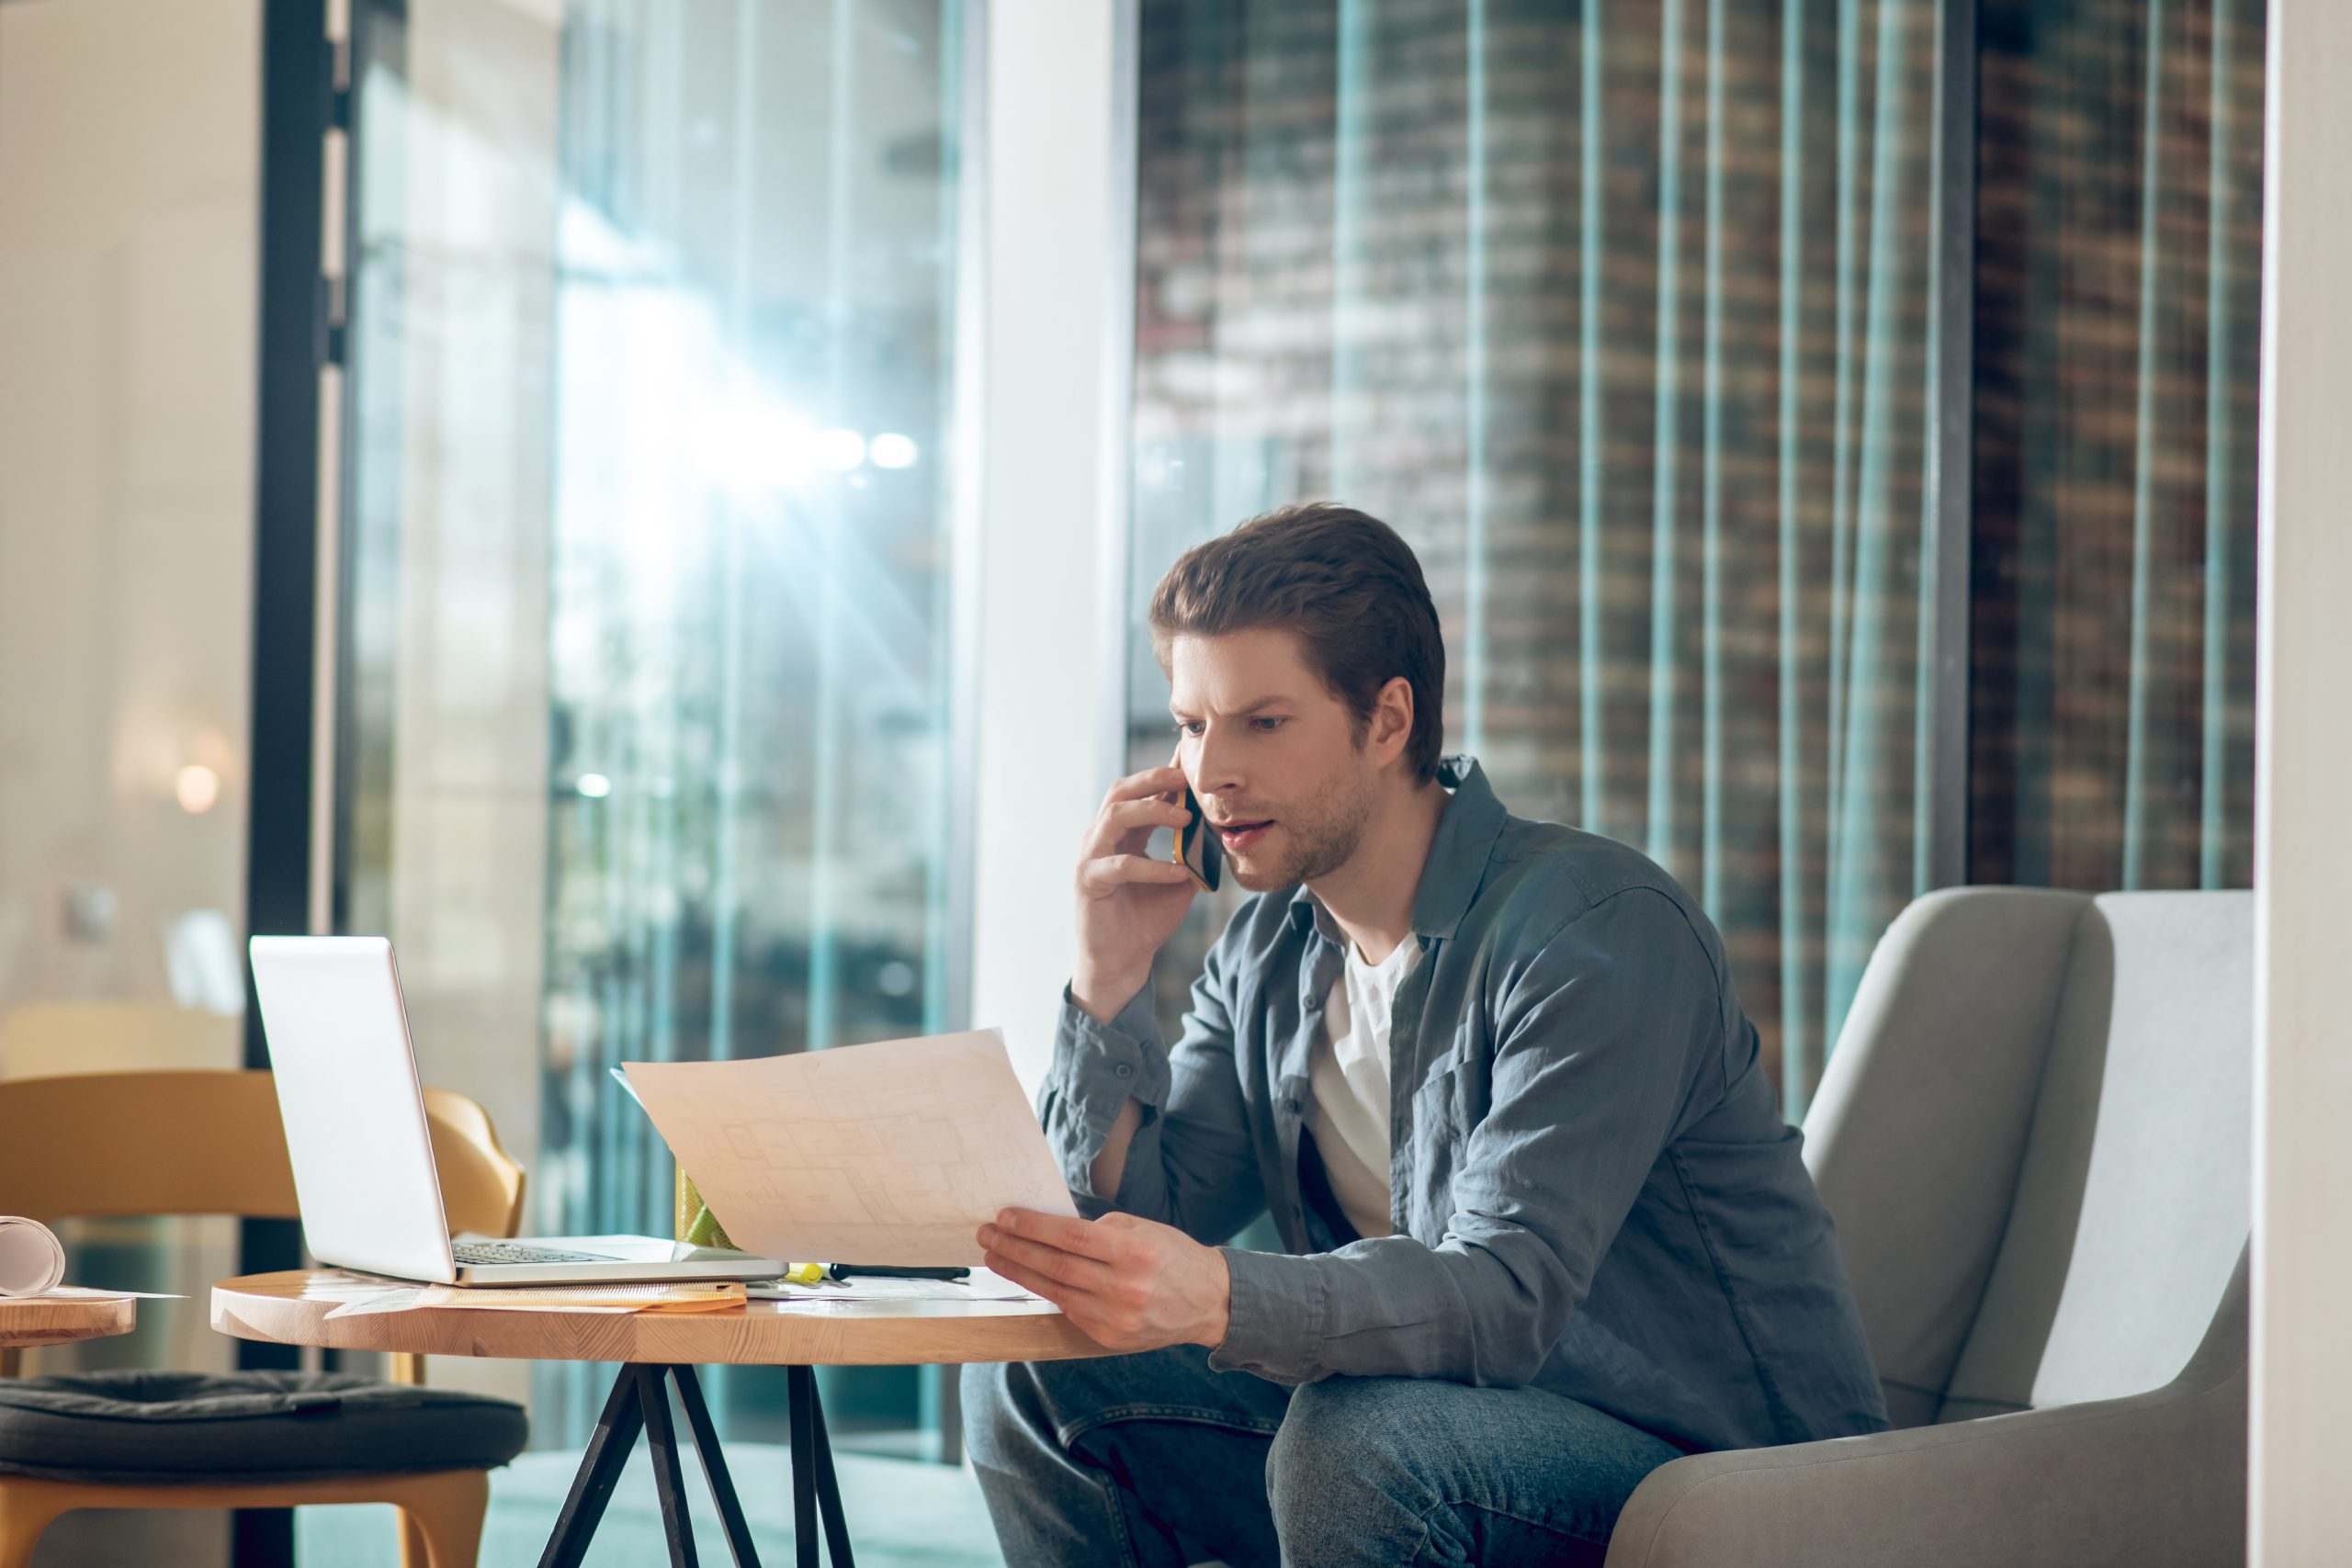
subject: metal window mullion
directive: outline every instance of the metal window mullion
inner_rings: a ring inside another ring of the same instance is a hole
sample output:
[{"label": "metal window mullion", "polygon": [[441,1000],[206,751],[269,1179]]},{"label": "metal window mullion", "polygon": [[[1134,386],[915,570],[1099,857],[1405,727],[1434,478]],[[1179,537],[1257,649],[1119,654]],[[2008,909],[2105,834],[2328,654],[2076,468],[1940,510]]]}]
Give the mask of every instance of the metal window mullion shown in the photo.
[{"label": "metal window mullion", "polygon": [[1980,35],[1978,0],[1942,0],[1936,62],[1935,225],[1930,333],[1933,370],[1926,514],[1929,532],[1923,545],[1932,573],[1928,744],[1923,762],[1928,774],[1925,886],[1953,886],[1969,880],[1971,634],[1973,607],[1974,307],[1976,287]]},{"label": "metal window mullion", "polygon": [[2120,886],[2126,890],[2139,889],[2146,880],[2148,851],[2151,675],[2149,669],[2155,530],[2158,400],[2155,388],[2160,320],[2157,300],[2162,288],[2161,178],[2163,35],[2165,0],[2148,0],[2142,124],[2141,211],[2135,385],[2132,519],[2122,851]]},{"label": "metal window mullion", "polygon": [[[1139,209],[1140,0],[1114,0],[1109,90],[1112,144],[1107,160],[1107,231],[1102,241],[1106,272],[1102,360],[1105,395],[1098,439],[1099,477],[1098,650],[1102,671],[1098,688],[1100,772],[1105,781],[1126,773],[1129,728],[1130,604],[1134,524],[1133,434],[1135,413],[1136,303]],[[1221,527],[1239,520],[1220,517]]]},{"label": "metal window mullion", "polygon": [[1465,495],[1464,586],[1467,653],[1464,678],[1466,746],[1474,753],[1484,751],[1486,692],[1488,676],[1487,486],[1487,105],[1486,0],[1467,0],[1466,24],[1467,85],[1465,235],[1466,239]]},{"label": "metal window mullion", "polygon": [[[825,482],[824,500],[815,510],[821,596],[819,618],[810,880],[808,998],[806,1049],[825,1049],[836,1043],[839,1009],[838,942],[835,931],[834,844],[839,829],[843,713],[840,686],[849,666],[841,650],[846,587],[843,536],[850,511],[842,477],[831,476]],[[828,140],[825,391],[823,420],[829,428],[843,425],[848,386],[847,330],[850,314],[851,232],[857,213],[853,197],[853,142],[856,110],[854,39],[857,0],[831,0],[830,39],[831,60]]]},{"label": "metal window mullion", "polygon": [[[326,140],[332,118],[334,61],[323,0],[266,0],[260,8],[261,94],[253,607],[244,904],[249,934],[302,934],[311,929],[317,737],[322,400],[326,329],[322,273],[326,209]],[[300,1234],[291,1221],[245,1219],[239,1226],[239,1270],[249,1273],[300,1265]],[[242,1552],[262,1562],[290,1551],[290,1530],[283,1517],[245,1513],[235,1525]],[[248,969],[243,1060],[248,1068],[268,1068],[267,1046]],[[294,1348],[240,1341],[236,1359],[243,1368],[291,1368],[300,1362]]]},{"label": "metal window mullion", "polygon": [[2231,291],[2233,285],[2231,231],[2234,218],[2231,87],[2235,67],[2230,0],[2214,0],[2211,25],[2208,243],[2207,436],[2205,483],[2206,564],[2204,588],[2200,780],[2199,887],[2222,887],[2229,837],[2225,797],[2229,710],[2228,685],[2233,446]]},{"label": "metal window mullion", "polygon": [[1882,716],[1877,689],[1884,664],[1886,603],[1892,585],[1896,294],[1901,285],[1895,248],[1901,243],[1896,210],[1905,110],[1904,5],[1886,0],[1878,11],[1868,295],[1864,308],[1860,457],[1854,528],[1852,608],[1848,624],[1852,645],[1846,673],[1854,689],[1842,737],[1842,788],[1830,828],[1837,847],[1827,911],[1829,954],[1825,1040],[1834,1042],[1860,979],[1862,964],[1885,912],[1880,906],[1883,879],[1878,863],[1876,773],[1880,763]]},{"label": "metal window mullion", "polygon": [[1801,589],[1799,333],[1802,323],[1804,74],[1804,0],[1789,0],[1783,16],[1780,216],[1778,527],[1780,963],[1781,977],[1781,1089],[1784,1116],[1800,1122],[1807,1102],[1814,1065],[1803,854],[1805,839],[1801,737],[1803,708],[1798,608]]},{"label": "metal window mullion", "polygon": [[1354,493],[1358,474],[1355,458],[1364,430],[1362,382],[1366,266],[1363,208],[1370,192],[1372,118],[1368,107],[1372,71],[1371,9],[1375,0],[1339,0],[1334,118],[1332,347],[1331,351],[1329,495],[1351,504],[1369,504],[1369,498]]},{"label": "metal window mullion", "polygon": [[1724,458],[1724,317],[1723,244],[1724,221],[1724,105],[1725,0],[1708,0],[1707,32],[1702,470],[1702,869],[1703,907],[1722,917],[1725,909],[1724,773],[1724,691],[1723,604],[1722,468]]},{"label": "metal window mullion", "polygon": [[1591,832],[1605,832],[1604,822],[1601,551],[1603,455],[1601,321],[1600,317],[1604,179],[1602,114],[1603,27],[1600,0],[1586,0],[1581,26],[1579,59],[1578,411],[1578,675],[1580,826]]},{"label": "metal window mullion", "polygon": [[1682,138],[1683,0],[1664,0],[1661,21],[1654,442],[1649,739],[1645,840],[1648,856],[1671,869],[1676,866],[1674,765],[1676,735],[1679,463],[1681,141]]}]

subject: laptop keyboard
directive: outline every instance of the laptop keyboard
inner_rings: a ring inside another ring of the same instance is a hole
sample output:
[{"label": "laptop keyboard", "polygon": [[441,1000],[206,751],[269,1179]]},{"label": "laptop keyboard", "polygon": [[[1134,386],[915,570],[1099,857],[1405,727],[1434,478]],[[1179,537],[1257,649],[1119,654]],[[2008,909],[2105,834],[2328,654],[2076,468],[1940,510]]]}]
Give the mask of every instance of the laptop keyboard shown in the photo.
[{"label": "laptop keyboard", "polygon": [[508,1242],[468,1242],[452,1244],[457,1263],[469,1265],[547,1264],[616,1261],[607,1256],[567,1251]]}]

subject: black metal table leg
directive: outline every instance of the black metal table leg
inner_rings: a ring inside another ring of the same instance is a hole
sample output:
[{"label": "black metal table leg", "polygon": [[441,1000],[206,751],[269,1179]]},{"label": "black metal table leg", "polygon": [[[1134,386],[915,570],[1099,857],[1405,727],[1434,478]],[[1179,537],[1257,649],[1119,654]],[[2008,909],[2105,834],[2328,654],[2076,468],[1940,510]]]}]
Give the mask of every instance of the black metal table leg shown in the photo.
[{"label": "black metal table leg", "polygon": [[644,1420],[634,1366],[623,1366],[603,1408],[540,1562],[540,1568],[579,1568]]},{"label": "black metal table leg", "polygon": [[757,1553],[739,1499],[721,1452],[718,1438],[694,1367],[679,1364],[669,1369],[678,1386],[681,1404],[726,1534],[736,1568],[760,1568]]},{"label": "black metal table leg", "polygon": [[814,1456],[817,1495],[832,1568],[854,1568],[839,1486],[820,1401],[817,1397],[813,1373],[809,1382],[809,1409],[814,1438]]},{"label": "black metal table leg", "polygon": [[[640,1431],[647,1437],[673,1568],[698,1568],[684,1487],[677,1435],[668,1403],[670,1381],[675,1380],[689,1430],[719,1512],[737,1568],[759,1568],[757,1552],[694,1368],[686,1365],[628,1364],[619,1370],[540,1562],[540,1568],[579,1568]],[[799,1568],[819,1568],[820,1536],[832,1568],[854,1568],[838,1481],[812,1367],[787,1367],[797,1558]]]},{"label": "black metal table leg", "polygon": [[658,1366],[640,1366],[634,1368],[667,1546],[673,1568],[698,1568],[691,1520],[688,1512],[674,1427],[671,1418],[667,1369]]},{"label": "black metal table leg", "polygon": [[814,1426],[816,1393],[812,1368],[793,1365],[787,1371],[790,1455],[794,1497],[794,1523],[797,1568],[819,1568],[819,1529],[815,1507]]},{"label": "black metal table leg", "polygon": [[854,1568],[832,1457],[812,1367],[796,1366],[788,1369],[791,1455],[795,1495],[796,1547],[798,1568],[818,1568],[819,1517],[821,1510],[822,1530],[832,1568]]}]

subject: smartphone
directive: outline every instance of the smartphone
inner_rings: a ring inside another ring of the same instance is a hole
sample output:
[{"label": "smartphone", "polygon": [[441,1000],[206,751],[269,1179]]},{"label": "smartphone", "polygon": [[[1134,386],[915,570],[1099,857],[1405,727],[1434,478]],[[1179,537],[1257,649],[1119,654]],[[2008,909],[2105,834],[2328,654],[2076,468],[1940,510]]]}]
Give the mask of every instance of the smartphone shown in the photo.
[{"label": "smartphone", "polygon": [[1188,819],[1176,835],[1173,858],[1184,865],[1193,883],[1204,891],[1216,893],[1221,882],[1222,843],[1207,820],[1187,780],[1182,801]]}]

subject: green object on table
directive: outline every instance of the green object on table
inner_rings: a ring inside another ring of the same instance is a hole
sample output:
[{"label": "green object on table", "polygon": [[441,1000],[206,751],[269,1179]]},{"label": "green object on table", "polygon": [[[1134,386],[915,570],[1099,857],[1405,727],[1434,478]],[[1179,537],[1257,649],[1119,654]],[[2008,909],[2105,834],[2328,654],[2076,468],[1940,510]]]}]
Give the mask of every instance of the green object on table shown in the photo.
[{"label": "green object on table", "polygon": [[677,1178],[676,1222],[674,1234],[679,1240],[693,1246],[732,1249],[734,1246],[686,1174],[680,1168]]}]

